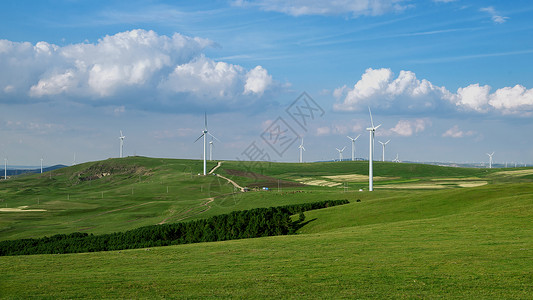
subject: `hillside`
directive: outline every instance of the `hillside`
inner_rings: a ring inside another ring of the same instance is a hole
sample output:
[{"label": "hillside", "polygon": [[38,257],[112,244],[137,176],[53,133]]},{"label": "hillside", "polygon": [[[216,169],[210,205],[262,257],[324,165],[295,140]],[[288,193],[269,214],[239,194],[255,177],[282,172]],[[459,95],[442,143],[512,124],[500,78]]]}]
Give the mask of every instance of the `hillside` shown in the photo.
[{"label": "hillside", "polygon": [[[505,182],[533,182],[533,169],[468,169],[415,164],[375,163],[375,193],[358,192],[360,188],[366,190],[368,166],[367,162],[281,163],[265,163],[225,161],[214,172],[223,176],[197,176],[202,168],[202,161],[196,160],[164,159],[140,157],[129,157],[122,159],[110,159],[103,161],[86,163],[40,174],[22,175],[0,182],[0,240],[37,237],[62,233],[83,232],[98,234],[134,229],[142,226],[191,220],[239,210],[336,199],[367,200],[399,197],[408,200],[413,193],[433,193],[440,189],[445,191]],[[233,180],[240,185],[259,190],[246,193],[240,192],[225,179]],[[208,170],[216,167],[218,162],[208,162]],[[268,187],[271,191],[263,192],[262,187]]]}]

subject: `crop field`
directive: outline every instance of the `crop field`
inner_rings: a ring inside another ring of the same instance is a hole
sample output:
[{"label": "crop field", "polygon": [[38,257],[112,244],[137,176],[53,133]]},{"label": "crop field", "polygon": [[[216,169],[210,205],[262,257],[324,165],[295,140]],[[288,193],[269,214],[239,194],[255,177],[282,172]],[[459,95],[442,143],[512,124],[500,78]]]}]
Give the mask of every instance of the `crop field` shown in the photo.
[{"label": "crop field", "polygon": [[[0,256],[0,298],[187,298],[210,297],[257,298],[482,298],[527,299],[533,292],[533,171],[527,168],[509,169],[465,169],[413,164],[375,163],[375,192],[367,192],[368,162],[292,163],[261,163],[225,161],[212,173],[221,175],[250,190],[242,193],[226,180],[215,175],[199,176],[202,161],[132,157],[82,164],[48,173],[16,177],[0,183],[0,240],[47,236],[78,231],[97,234],[117,232],[149,225],[194,220],[238,210],[327,200],[348,199],[350,204],[305,212],[306,224],[294,235],[105,252],[55,255]],[[209,162],[208,169],[214,168],[218,162]]]}]

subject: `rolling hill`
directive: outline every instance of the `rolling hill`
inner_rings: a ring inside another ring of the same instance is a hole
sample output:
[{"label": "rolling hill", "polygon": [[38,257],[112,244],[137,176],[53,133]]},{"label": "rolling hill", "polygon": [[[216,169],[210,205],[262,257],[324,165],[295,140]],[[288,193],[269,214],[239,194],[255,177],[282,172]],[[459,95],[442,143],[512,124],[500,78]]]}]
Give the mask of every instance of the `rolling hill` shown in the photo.
[{"label": "rolling hill", "polygon": [[[201,161],[161,159],[135,157],[88,163],[55,171],[51,174],[27,175],[0,183],[0,199],[11,208],[20,208],[21,212],[0,212],[0,240],[81,231],[96,233],[120,231],[145,225],[202,218],[235,210],[309,202],[327,199],[349,199],[351,204],[305,212],[307,224],[295,235],[162,247],[156,248],[79,254],[0,257],[0,296],[10,298],[44,297],[61,298],[195,298],[199,297],[282,298],[526,298],[532,293],[533,271],[533,169],[465,169],[412,164],[375,163],[376,192],[358,192],[366,187],[367,164],[360,162],[289,164],[276,163],[268,164],[224,161],[215,172],[251,189],[248,193],[235,192],[234,186],[218,176],[196,176],[201,169]],[[46,211],[24,211],[41,208]]]}]

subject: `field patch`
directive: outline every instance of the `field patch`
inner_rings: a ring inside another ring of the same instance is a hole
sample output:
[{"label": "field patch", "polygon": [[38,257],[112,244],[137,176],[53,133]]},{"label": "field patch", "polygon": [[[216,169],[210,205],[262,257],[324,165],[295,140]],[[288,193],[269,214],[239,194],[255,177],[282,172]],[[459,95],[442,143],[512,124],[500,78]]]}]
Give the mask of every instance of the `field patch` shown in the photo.
[{"label": "field patch", "polygon": [[454,181],[450,180],[434,181],[423,183],[396,184],[392,184],[376,186],[375,188],[392,189],[436,189],[457,188],[459,187],[464,188],[479,187],[488,184],[488,181],[478,180],[471,181],[459,180],[455,179]]},{"label": "field patch", "polygon": [[[335,181],[340,182],[338,181],[347,182],[361,182],[368,181],[369,179],[368,175],[352,174],[346,174],[344,175],[338,175],[322,176],[322,177]],[[375,176],[372,178],[376,181],[392,180],[399,179],[398,177],[387,177]]]},{"label": "field patch", "polygon": [[311,177],[307,177],[309,178],[301,178],[295,179],[299,182],[303,184],[317,186],[322,186],[333,187],[341,185],[341,183],[333,182],[325,180],[318,179]]},{"label": "field patch", "polygon": [[523,170],[518,170],[506,171],[502,171],[494,173],[495,176],[517,176],[515,177],[531,175],[533,174],[533,169],[525,169]]},{"label": "field patch", "polygon": [[43,209],[27,209],[28,206],[20,206],[17,208],[0,208],[0,212],[43,212],[47,210]]}]

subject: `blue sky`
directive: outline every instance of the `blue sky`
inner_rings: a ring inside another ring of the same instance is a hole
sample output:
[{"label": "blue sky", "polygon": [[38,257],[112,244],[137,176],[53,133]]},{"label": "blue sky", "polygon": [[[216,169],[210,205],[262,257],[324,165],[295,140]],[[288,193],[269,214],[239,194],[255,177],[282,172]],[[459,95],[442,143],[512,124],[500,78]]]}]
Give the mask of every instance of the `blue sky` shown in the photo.
[{"label": "blue sky", "polygon": [[[305,137],[305,161],[329,160],[338,157],[336,148],[348,147],[343,157],[350,157],[350,141],[346,136],[362,135],[356,142],[357,157],[368,158],[368,106],[372,109],[375,122],[383,124],[377,132],[377,140],[391,140],[386,149],[386,160],[393,160],[398,153],[400,160],[474,162],[488,161],[487,152],[495,152],[495,163],[514,162],[533,163],[533,121],[533,2],[522,0],[515,1],[415,0],[338,1],[334,3],[320,1],[93,1],[55,0],[51,1],[4,1],[0,5],[0,154],[14,164],[37,165],[43,156],[46,165],[61,163],[81,162],[119,156],[119,129],[126,134],[124,153],[159,157],[200,158],[202,144],[194,142],[203,128],[203,111],[208,112],[210,131],[222,141],[215,142],[214,159],[248,159],[251,144],[274,161],[298,161],[298,138]],[[301,105],[303,91],[312,98],[320,113],[308,118],[303,126],[287,111],[291,104]],[[290,127],[287,144],[272,140],[272,131],[279,124]]]}]

